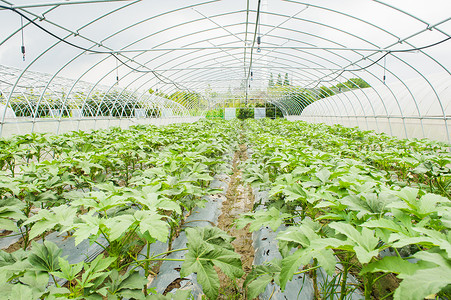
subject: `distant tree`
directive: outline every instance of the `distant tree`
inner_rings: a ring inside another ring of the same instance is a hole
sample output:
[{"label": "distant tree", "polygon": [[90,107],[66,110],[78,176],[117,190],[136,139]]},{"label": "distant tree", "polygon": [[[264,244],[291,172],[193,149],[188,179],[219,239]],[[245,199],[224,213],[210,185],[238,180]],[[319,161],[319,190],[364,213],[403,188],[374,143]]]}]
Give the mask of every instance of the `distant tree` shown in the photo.
[{"label": "distant tree", "polygon": [[345,84],[341,83],[340,83],[336,85],[336,87],[339,91],[348,90],[348,88]]},{"label": "distant tree", "polygon": [[351,78],[344,84],[351,88],[356,88],[356,86],[360,88],[364,88],[371,87],[367,82],[360,78]]},{"label": "distant tree", "polygon": [[274,74],[270,73],[270,76],[268,84],[269,87],[273,87],[274,85],[274,80],[273,75]]},{"label": "distant tree", "polygon": [[151,88],[149,88],[149,94],[153,94],[155,91]]},{"label": "distant tree", "polygon": [[190,103],[198,103],[201,96],[197,93],[194,93],[186,91],[177,91],[175,92],[169,96],[169,99],[182,105],[185,106]]},{"label": "distant tree", "polygon": [[282,81],[282,77],[280,73],[279,72],[276,84],[276,86],[282,86],[283,82]]},{"label": "distant tree", "polygon": [[321,86],[317,92],[318,92],[317,97],[320,98],[325,98],[331,96],[333,96],[335,93],[329,88],[325,86]]},{"label": "distant tree", "polygon": [[346,82],[337,84],[336,87],[337,88],[340,90],[346,90],[360,88],[366,88],[371,87],[367,82],[360,78],[352,78],[347,81]]},{"label": "distant tree", "polygon": [[283,83],[284,86],[289,86],[290,84],[288,76],[288,73],[286,73],[285,76]]}]

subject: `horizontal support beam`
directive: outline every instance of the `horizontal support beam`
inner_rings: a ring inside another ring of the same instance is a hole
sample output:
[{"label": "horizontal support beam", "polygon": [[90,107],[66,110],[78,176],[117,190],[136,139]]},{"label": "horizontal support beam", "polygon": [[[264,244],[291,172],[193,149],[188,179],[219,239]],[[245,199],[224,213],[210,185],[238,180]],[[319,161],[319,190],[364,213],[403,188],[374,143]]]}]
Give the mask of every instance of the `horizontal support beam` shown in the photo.
[{"label": "horizontal support beam", "polygon": [[[237,50],[248,49],[255,49],[259,47],[245,46],[218,46],[212,47],[208,47],[186,47],[164,48],[140,49],[130,49],[107,51],[102,51],[102,53],[87,53],[90,54],[98,54],[121,53],[136,53],[155,52],[180,51],[188,51],[211,50],[232,50],[239,49]],[[262,50],[287,49],[298,50],[316,50],[339,51],[355,51],[378,52],[390,52],[390,49],[364,48],[354,48],[332,47],[323,47],[301,46],[260,46],[259,48]]]}]

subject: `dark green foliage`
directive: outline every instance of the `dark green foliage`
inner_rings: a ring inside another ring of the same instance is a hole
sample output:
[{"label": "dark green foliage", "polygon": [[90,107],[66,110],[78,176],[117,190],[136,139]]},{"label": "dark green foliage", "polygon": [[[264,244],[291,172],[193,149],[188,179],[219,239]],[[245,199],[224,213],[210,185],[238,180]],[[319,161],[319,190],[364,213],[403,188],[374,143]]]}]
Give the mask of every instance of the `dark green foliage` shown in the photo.
[{"label": "dark green foliage", "polygon": [[88,117],[104,116],[119,117],[134,117],[134,110],[137,109],[143,108],[134,95],[130,95],[116,92],[112,92],[108,94],[103,94],[97,93],[91,96],[87,102],[83,106],[83,116]]},{"label": "dark green foliage", "polygon": [[269,87],[273,87],[274,85],[274,80],[273,75],[274,74],[270,73],[270,76],[268,84]]},{"label": "dark green foliage", "polygon": [[10,104],[11,107],[17,117],[61,117],[59,116],[65,117],[69,116],[70,112],[67,108],[63,110],[64,106],[62,102],[57,102],[49,104],[40,103],[39,105],[37,101],[24,102],[26,101],[13,99]]},{"label": "dark green foliage", "polygon": [[283,85],[282,78],[281,74],[279,72],[277,79],[276,86],[281,86]]},{"label": "dark green foliage", "polygon": [[207,112],[205,117],[208,118],[224,118],[224,110],[221,108],[217,109],[210,110]]},{"label": "dark green foliage", "polygon": [[341,91],[345,91],[350,89],[365,88],[371,87],[367,82],[360,78],[352,78],[347,81],[346,82],[337,84],[336,87],[338,89]]},{"label": "dark green foliage", "polygon": [[257,107],[265,107],[266,109],[266,117],[269,118],[273,119],[278,118],[283,118],[283,114],[281,110],[278,107],[271,103],[267,103],[263,104],[262,103],[258,103],[254,106]]},{"label": "dark green foliage", "polygon": [[288,76],[288,73],[285,73],[285,75],[283,85],[285,86],[289,86],[290,84]]},{"label": "dark green foliage", "polygon": [[198,104],[200,103],[201,95],[197,93],[190,92],[184,91],[178,91],[176,92],[175,92],[169,96],[169,99],[175,102],[179,103],[184,106],[187,106],[187,104]]},{"label": "dark green foliage", "polygon": [[250,118],[254,118],[254,108],[237,108],[237,118],[241,120],[242,120]]},{"label": "dark green foliage", "polygon": [[321,99],[322,98],[330,97],[331,96],[335,95],[335,92],[330,88],[325,86],[321,86],[318,91],[317,97]]}]

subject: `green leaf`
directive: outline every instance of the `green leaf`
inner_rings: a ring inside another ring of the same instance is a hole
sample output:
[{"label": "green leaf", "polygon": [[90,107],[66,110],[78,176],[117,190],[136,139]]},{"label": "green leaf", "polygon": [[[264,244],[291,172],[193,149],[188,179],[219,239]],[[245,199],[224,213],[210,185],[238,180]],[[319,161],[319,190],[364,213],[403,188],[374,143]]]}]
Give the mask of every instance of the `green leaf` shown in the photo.
[{"label": "green leaf", "polygon": [[192,273],[197,273],[197,278],[202,287],[203,291],[209,299],[216,299],[218,295],[219,287],[220,287],[219,278],[214,269],[212,262],[207,259],[198,259],[203,255],[206,250],[204,245],[203,249],[198,247],[196,252],[189,251],[186,255],[185,260],[182,266],[180,274],[184,277]]},{"label": "green leaf", "polygon": [[25,225],[30,224],[35,222],[31,229],[30,234],[30,239],[31,239],[47,231],[52,229],[56,226],[61,226],[63,231],[69,230],[73,225],[73,221],[76,217],[77,209],[66,205],[62,205],[60,206],[54,207],[49,210],[42,210],[37,214],[28,219],[24,224]]},{"label": "green leaf", "polygon": [[49,292],[49,296],[45,299],[47,299],[51,300],[61,298],[59,297],[64,297],[68,298],[69,295],[67,294],[70,294],[70,290],[66,288],[59,287],[59,288],[55,286],[51,286],[48,288]]},{"label": "green leaf", "polygon": [[374,236],[374,233],[366,227],[363,227],[360,232],[350,224],[334,222],[329,224],[329,227],[335,229],[337,233],[343,234],[347,236],[348,240],[353,247],[358,259],[362,263],[367,263],[373,258],[371,257],[377,256],[379,252],[376,248],[378,244],[378,238]]},{"label": "green leaf", "polygon": [[389,230],[392,232],[399,232],[403,230],[401,226],[397,223],[392,220],[384,218],[379,219],[371,220],[370,220],[360,225],[363,227],[376,228],[381,228]]},{"label": "green leaf", "polygon": [[10,295],[8,299],[21,300],[25,300],[36,299],[36,294],[31,287],[25,285],[17,284],[12,287],[12,289]]},{"label": "green leaf", "polygon": [[17,223],[15,221],[7,219],[1,218],[0,219],[0,229],[12,231],[14,232],[18,231]]},{"label": "green leaf", "polygon": [[0,282],[6,282],[18,275],[22,274],[28,269],[32,267],[28,259],[29,252],[25,252],[22,248],[12,253],[8,253],[0,249]]},{"label": "green leaf", "polygon": [[119,275],[118,271],[114,269],[111,272],[109,276],[111,280],[104,285],[108,290],[109,299],[112,295],[124,297],[131,297],[134,299],[144,299],[144,294],[142,293],[142,289],[145,284],[147,284],[147,281],[145,277],[141,275],[136,271],[132,271],[128,272],[123,275]]},{"label": "green leaf", "polygon": [[437,246],[446,251],[449,257],[451,257],[451,237],[449,234],[447,235],[438,231],[428,229],[421,227],[413,227],[413,231],[424,234],[415,237],[411,237],[405,236],[401,234],[392,234],[389,241],[397,241],[391,245],[394,247],[400,248],[410,244],[422,244],[430,247],[432,245]]},{"label": "green leaf", "polygon": [[247,276],[243,284],[246,289],[247,299],[253,299],[258,297],[265,289],[267,285],[273,280],[277,282],[276,278],[280,275],[281,269],[280,265],[282,261],[278,260],[273,260],[270,262],[266,263],[263,265],[252,266],[252,270]]},{"label": "green leaf", "polygon": [[80,262],[76,264],[70,264],[67,260],[60,257],[58,260],[61,271],[59,272],[52,272],[53,275],[67,280],[70,281],[74,280],[81,271],[83,267],[83,262]]},{"label": "green leaf", "polygon": [[420,251],[414,254],[414,257],[423,261],[434,264],[434,265],[430,266],[430,267],[441,266],[445,266],[450,264],[451,262],[449,261],[451,258],[447,255],[446,251],[440,250],[436,248],[435,248],[428,251]]},{"label": "green leaf", "polygon": [[39,271],[27,270],[24,274],[20,279],[20,282],[29,286],[33,288],[33,291],[42,293],[45,292],[47,286],[49,281],[49,274],[46,272]]},{"label": "green leaf", "polygon": [[322,249],[324,250],[315,251],[314,255],[313,253],[313,258],[316,258],[318,261],[318,265],[320,265],[326,272],[328,274],[331,276],[335,273],[335,268],[337,261],[334,255],[334,254],[333,250],[329,249]]},{"label": "green leaf", "polygon": [[135,218],[131,215],[121,215],[105,220],[103,224],[108,228],[110,229],[109,231],[108,238],[110,241],[114,241],[119,239],[122,235],[130,230],[131,225],[135,223]]},{"label": "green leaf", "polygon": [[96,273],[100,272],[104,270],[110,266],[112,262],[113,262],[118,258],[112,257],[105,257],[102,255],[98,255],[90,264],[84,263],[84,267],[85,267],[87,273]]},{"label": "green leaf", "polygon": [[153,237],[160,241],[165,242],[167,241],[169,234],[169,224],[166,222],[161,220],[162,216],[154,212],[148,211],[136,211],[134,217],[140,222],[139,225],[140,231],[143,235],[146,231]]},{"label": "green leaf", "polygon": [[417,263],[412,263],[397,256],[386,256],[380,260],[372,262],[362,268],[360,274],[379,272],[400,274],[411,275],[420,269],[423,269],[429,266],[421,261]]},{"label": "green leaf", "polygon": [[297,183],[294,183],[294,184],[287,186],[283,191],[283,193],[287,196],[285,200],[286,201],[294,201],[300,199],[304,199],[308,196],[302,187],[302,185]]},{"label": "green leaf", "polygon": [[250,222],[250,226],[249,230],[252,232],[258,230],[264,226],[269,226],[274,232],[278,229],[282,223],[284,219],[291,217],[291,215],[287,213],[280,213],[280,211],[273,206],[266,211],[261,210],[254,213],[243,214],[241,218],[236,222],[238,228],[242,228]]},{"label": "green leaf", "polygon": [[379,251],[378,250],[374,250],[370,251],[365,248],[361,246],[354,246],[354,250],[359,261],[364,264],[370,262],[372,258],[377,256],[379,253]]},{"label": "green leaf", "polygon": [[404,188],[398,192],[397,191],[397,196],[402,199],[406,201],[407,203],[411,203],[416,201],[416,198],[418,194],[419,190],[414,188],[408,187],[406,187]]},{"label": "green leaf", "polygon": [[239,278],[244,274],[242,270],[240,255],[231,250],[233,248],[229,243],[234,239],[218,228],[205,227],[203,228],[187,228],[186,231],[188,242],[188,252],[185,257],[180,274],[184,277],[192,273],[197,273],[197,277],[203,288],[204,293],[211,299],[216,299],[218,294],[219,286],[219,279],[213,266],[219,267],[225,274],[231,278]]},{"label": "green leaf", "polygon": [[263,274],[257,278],[247,285],[247,299],[254,299],[258,297],[259,295],[265,291],[267,285],[273,280],[273,276],[272,276],[268,274]]},{"label": "green leaf", "polygon": [[358,195],[350,195],[343,198],[340,201],[341,204],[347,205],[349,210],[357,211],[357,218],[361,219],[362,218],[367,215],[381,214],[385,212],[386,203],[384,198],[375,193],[363,193]]},{"label": "green leaf", "polygon": [[394,298],[396,300],[410,299],[415,300],[423,300],[426,296],[437,293],[450,284],[451,272],[449,265],[432,268],[419,270],[412,275],[399,275],[403,280],[395,291]]},{"label": "green leaf", "polygon": [[303,247],[308,247],[313,240],[322,238],[311,228],[302,224],[301,226],[297,227],[292,226],[281,232],[277,235],[277,239],[283,241],[292,242],[299,245]]},{"label": "green leaf", "polygon": [[434,212],[437,212],[437,204],[440,203],[449,203],[450,200],[442,196],[435,194],[428,193],[423,196],[419,199],[418,207],[417,211],[420,216],[424,217]]},{"label": "green leaf", "polygon": [[53,272],[59,270],[59,264],[58,259],[62,252],[57,245],[51,242],[44,242],[43,244],[39,244],[33,241],[32,246],[31,253],[28,259],[31,264],[35,270],[47,272]]},{"label": "green leaf", "polygon": [[231,250],[225,249],[216,249],[210,252],[209,251],[208,259],[213,262],[213,264],[221,269],[228,277],[233,278],[238,278],[244,275],[241,264],[240,255]]},{"label": "green leaf", "polygon": [[324,168],[319,171],[320,172],[315,173],[315,175],[324,185],[330,177],[331,173],[330,172],[327,168]]},{"label": "green leaf", "polygon": [[93,235],[99,234],[100,226],[103,225],[104,221],[100,216],[93,216],[89,213],[80,217],[81,223],[74,224],[75,231],[73,235],[75,239],[75,247],[84,240],[89,239]]},{"label": "green leaf", "polygon": [[143,287],[147,282],[147,279],[143,276],[138,273],[140,272],[135,271],[131,271],[119,277],[121,281],[118,289],[122,291],[121,292],[126,289],[129,290],[137,290],[141,291]]},{"label": "green leaf", "polygon": [[306,249],[297,249],[292,255],[285,257],[282,261],[282,266],[280,276],[280,285],[283,291],[288,281],[292,279],[294,273],[298,271],[301,265],[305,265],[311,262],[314,252]]}]

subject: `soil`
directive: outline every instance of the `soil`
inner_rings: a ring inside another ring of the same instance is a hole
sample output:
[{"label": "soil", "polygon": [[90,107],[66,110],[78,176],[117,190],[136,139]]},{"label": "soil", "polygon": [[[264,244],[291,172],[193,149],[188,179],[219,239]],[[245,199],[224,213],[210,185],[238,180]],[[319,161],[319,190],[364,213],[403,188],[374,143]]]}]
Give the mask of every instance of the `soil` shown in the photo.
[{"label": "soil", "polygon": [[11,234],[12,232],[13,231],[5,230],[1,232],[0,233],[0,237],[7,236]]},{"label": "soil", "polygon": [[222,213],[218,221],[218,227],[226,232],[230,235],[236,238],[232,243],[235,249],[235,252],[241,255],[243,269],[246,274],[241,278],[235,281],[230,280],[225,274],[219,271],[219,278],[221,283],[219,299],[245,299],[245,292],[243,288],[243,283],[247,275],[251,270],[254,257],[254,250],[252,246],[252,235],[249,231],[248,226],[239,230],[234,227],[234,220],[239,218],[240,214],[251,211],[253,206],[253,197],[251,188],[247,185],[243,185],[241,178],[242,173],[238,167],[241,161],[247,160],[246,146],[241,144],[238,151],[235,153],[233,163],[233,172],[226,195],[226,199],[223,203]]},{"label": "soil", "polygon": [[[23,249],[24,245],[24,240],[22,237],[15,243],[14,243],[4,250],[4,251],[8,253],[12,253],[20,249]],[[30,240],[30,245],[31,247],[31,242],[33,241],[37,242],[43,237],[40,235]],[[47,235],[54,231],[52,231],[47,233],[45,234]]]}]

